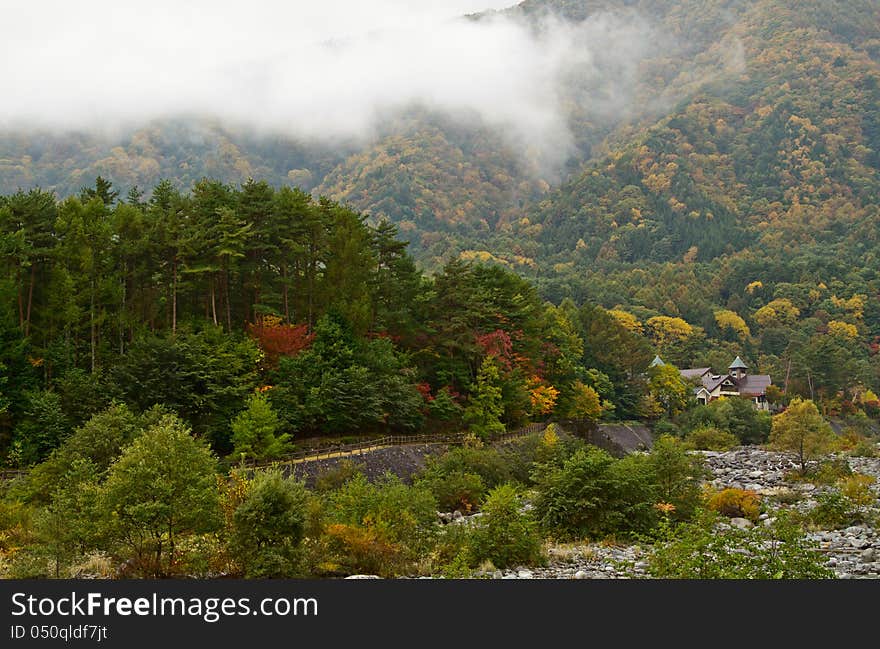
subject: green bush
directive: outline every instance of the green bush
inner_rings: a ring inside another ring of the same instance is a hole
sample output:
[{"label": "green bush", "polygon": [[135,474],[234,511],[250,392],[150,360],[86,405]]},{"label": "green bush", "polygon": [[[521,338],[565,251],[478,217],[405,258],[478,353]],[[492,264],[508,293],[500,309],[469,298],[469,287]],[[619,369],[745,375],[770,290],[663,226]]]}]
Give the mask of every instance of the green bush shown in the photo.
[{"label": "green bush", "polygon": [[739,444],[745,445],[754,444],[761,444],[767,441],[771,428],[771,418],[768,412],[756,410],[749,400],[737,398],[725,398],[715,400],[708,404],[698,406],[682,416],[682,427],[687,430],[691,430],[702,427],[713,427],[732,433],[737,439]]},{"label": "green bush", "polygon": [[815,550],[815,545],[806,539],[802,529],[782,515],[772,526],[757,526],[748,530],[733,528],[722,531],[717,529],[718,515],[707,511],[701,511],[692,522],[664,527],[664,538],[658,542],[648,559],[648,571],[654,577],[668,579],[822,579],[834,577],[834,573],[824,566],[824,557]]},{"label": "green bush", "polygon": [[509,470],[504,458],[495,448],[462,446],[450,450],[442,455],[429,458],[425,467],[417,477],[416,482],[433,493],[441,509],[448,511],[454,510],[469,511],[476,509],[488,490],[509,479]]},{"label": "green bush", "polygon": [[456,511],[467,513],[476,510],[487,491],[486,485],[481,477],[475,474],[457,471],[452,473],[429,472],[417,483],[430,490],[436,499],[440,510],[445,512]]},{"label": "green bush", "polygon": [[437,537],[430,556],[432,572],[440,574],[446,578],[466,578],[472,575],[476,561],[472,548],[472,541],[473,531],[471,525],[457,524],[444,525]]},{"label": "green bush", "polygon": [[314,487],[317,492],[328,492],[339,488],[358,475],[363,475],[362,464],[358,464],[350,459],[342,459],[336,466],[324,469],[315,478],[315,483]]},{"label": "green bush", "polygon": [[845,478],[851,476],[853,472],[849,464],[845,458],[835,458],[821,462],[816,470],[808,475],[809,482],[819,485],[832,485],[838,482],[841,478]]},{"label": "green bush", "polygon": [[860,439],[847,451],[847,456],[854,457],[877,458],[880,454],[876,440],[872,438],[864,437]]},{"label": "green bush", "polygon": [[862,523],[870,522],[871,506],[877,502],[877,498],[871,488],[875,481],[873,477],[859,474],[852,474],[838,480],[837,487],[817,496],[817,505],[809,514],[810,520],[815,524],[824,528],[834,529]]},{"label": "green bush", "polygon": [[361,475],[357,475],[326,497],[323,514],[325,534],[330,542],[330,562],[344,567],[351,572],[377,572],[384,575],[398,574],[414,568],[421,558],[429,552],[436,534],[437,524],[437,502],[429,490],[421,485],[408,486],[390,472],[376,483],[371,483]]},{"label": "green bush", "polygon": [[818,495],[816,499],[818,504],[809,513],[809,519],[816,525],[825,529],[834,529],[846,527],[856,522],[852,505],[846,497],[838,490],[832,490]]},{"label": "green bush", "polygon": [[296,575],[298,547],[304,535],[305,513],[308,494],[303,484],[290,479],[285,479],[278,470],[260,471],[249,484],[243,500],[235,510],[232,517],[233,527],[231,542],[232,550],[246,577],[252,578],[289,577]]},{"label": "green bush", "polygon": [[694,429],[687,433],[684,439],[686,445],[689,449],[696,450],[719,451],[727,451],[739,445],[739,441],[737,437],[731,433],[712,426],[703,425]]},{"label": "green bush", "polygon": [[559,466],[548,464],[537,465],[533,476],[537,492],[535,507],[538,519],[543,529],[559,538],[570,539],[589,537],[598,538],[621,533],[646,532],[656,523],[657,512],[654,506],[658,501],[657,490],[649,460],[644,456],[633,455],[617,461],[606,452],[595,447],[588,447],[578,451]]},{"label": "green bush", "polygon": [[529,514],[522,511],[522,501],[516,490],[512,485],[507,484],[497,487],[489,493],[483,506],[483,514],[473,532],[471,543],[472,560],[477,563],[488,560],[497,568],[519,565],[531,565],[543,562],[542,543],[537,524]]},{"label": "green bush", "polygon": [[672,519],[685,520],[690,518],[700,503],[701,499],[701,481],[708,474],[701,456],[688,453],[684,444],[674,437],[664,435],[656,440],[648,457],[648,464],[652,474],[651,479],[656,486],[656,497],[660,502],[673,505]]},{"label": "green bush", "polygon": [[560,465],[578,450],[584,448],[587,444],[583,439],[564,433],[557,427],[551,424],[545,432],[532,434],[509,442],[502,445],[497,449],[507,468],[508,477],[510,481],[526,485],[532,485],[532,474],[536,464],[551,464]]}]

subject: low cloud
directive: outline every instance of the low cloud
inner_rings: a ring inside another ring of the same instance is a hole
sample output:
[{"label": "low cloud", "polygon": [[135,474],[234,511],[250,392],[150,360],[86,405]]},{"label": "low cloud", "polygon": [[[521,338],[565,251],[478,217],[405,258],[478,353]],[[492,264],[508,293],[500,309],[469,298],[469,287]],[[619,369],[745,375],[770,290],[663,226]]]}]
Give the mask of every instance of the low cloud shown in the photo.
[{"label": "low cloud", "polygon": [[[0,128],[105,129],[124,128],[157,118],[209,116],[230,124],[302,138],[370,138],[384,118],[414,104],[502,128],[514,145],[540,150],[544,158],[560,161],[571,151],[570,119],[573,111],[589,116],[611,116],[627,109],[637,65],[654,39],[651,28],[641,20],[600,15],[576,26],[547,14],[535,26],[496,12],[480,20],[460,17],[467,13],[502,8],[508,1],[478,0],[325,0],[321,2],[158,0],[136,2],[29,0],[4,11],[5,33],[0,45],[0,82],[5,92],[0,107]],[[568,93],[573,78],[578,80],[580,92]]]}]

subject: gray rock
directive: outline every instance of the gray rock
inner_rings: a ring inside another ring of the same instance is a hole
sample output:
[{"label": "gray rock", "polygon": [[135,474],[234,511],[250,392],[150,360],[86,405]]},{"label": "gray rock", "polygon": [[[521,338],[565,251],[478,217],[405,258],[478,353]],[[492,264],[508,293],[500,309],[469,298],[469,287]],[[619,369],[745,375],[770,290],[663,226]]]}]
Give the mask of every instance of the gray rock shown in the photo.
[{"label": "gray rock", "polygon": [[588,574],[583,570],[579,570],[574,574],[573,578],[579,580],[586,579],[588,578]]},{"label": "gray rock", "polygon": [[520,570],[517,574],[518,578],[523,579],[530,579],[534,578],[534,575],[532,571],[526,570]]},{"label": "gray rock", "polygon": [[852,536],[861,536],[867,531],[865,527],[859,526],[850,526],[845,529],[845,534]]},{"label": "gray rock", "polygon": [[874,548],[869,548],[864,550],[861,554],[861,558],[864,563],[872,563],[875,559],[876,553]]},{"label": "gray rock", "polygon": [[345,577],[345,579],[382,579],[378,575],[356,574]]},{"label": "gray rock", "polygon": [[735,527],[739,529],[749,529],[754,527],[753,523],[748,519],[736,517],[737,518],[731,518],[729,522],[731,526]]}]

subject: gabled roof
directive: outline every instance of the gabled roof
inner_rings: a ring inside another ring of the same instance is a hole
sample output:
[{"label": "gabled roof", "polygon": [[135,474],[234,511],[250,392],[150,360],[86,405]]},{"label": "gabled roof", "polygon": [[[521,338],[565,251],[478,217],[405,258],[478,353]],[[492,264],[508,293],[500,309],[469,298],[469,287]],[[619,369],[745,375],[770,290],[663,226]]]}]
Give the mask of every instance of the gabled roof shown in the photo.
[{"label": "gabled roof", "polygon": [[681,376],[686,380],[703,378],[702,377],[711,371],[711,368],[705,367],[707,368],[693,368],[685,369],[680,371]]},{"label": "gabled roof", "polygon": [[748,369],[748,367],[740,357],[741,356],[737,356],[735,360],[731,364],[728,369]]},{"label": "gabled roof", "polygon": [[660,355],[656,355],[654,359],[650,364],[650,367],[662,366],[666,365],[665,364],[659,356]]},{"label": "gabled roof", "polygon": [[735,386],[736,382],[729,374],[719,375],[706,374],[702,378],[702,383],[710,393],[713,391],[726,380],[730,380]]}]

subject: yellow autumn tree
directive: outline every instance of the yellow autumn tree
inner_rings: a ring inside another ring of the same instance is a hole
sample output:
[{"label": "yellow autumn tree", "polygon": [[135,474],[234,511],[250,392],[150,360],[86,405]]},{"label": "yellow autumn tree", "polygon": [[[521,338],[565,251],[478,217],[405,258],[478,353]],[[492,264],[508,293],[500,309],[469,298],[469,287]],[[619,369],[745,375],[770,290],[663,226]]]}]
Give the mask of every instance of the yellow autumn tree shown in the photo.
[{"label": "yellow autumn tree", "polygon": [[531,413],[533,416],[538,415],[547,415],[552,412],[557,402],[559,391],[551,385],[547,384],[536,377],[529,381],[528,387],[531,405]]},{"label": "yellow autumn tree", "polygon": [[827,326],[829,335],[846,340],[851,341],[857,340],[859,335],[857,327],[855,325],[845,322],[832,320],[828,322]]},{"label": "yellow autumn tree", "polygon": [[743,318],[733,311],[727,310],[719,310],[714,313],[716,323],[722,332],[731,331],[741,340],[746,340],[750,338],[751,334],[748,326]]},{"label": "yellow autumn tree", "polygon": [[587,419],[591,421],[597,421],[603,413],[603,408],[599,395],[592,387],[587,385],[580,381],[575,381],[571,388],[571,395],[567,412],[567,416],[573,419]]},{"label": "yellow autumn tree", "polygon": [[614,317],[622,326],[631,332],[639,334],[642,334],[643,330],[641,322],[632,314],[621,309],[612,309],[607,312]]},{"label": "yellow autumn tree", "polygon": [[693,327],[683,319],[678,317],[660,316],[656,316],[646,320],[646,325],[649,332],[656,347],[661,351],[667,348],[669,345],[683,341],[693,334]]},{"label": "yellow autumn tree", "polygon": [[778,298],[773,300],[766,305],[757,310],[754,315],[754,319],[761,327],[782,326],[789,326],[795,324],[800,315],[800,311],[788,298]]}]

